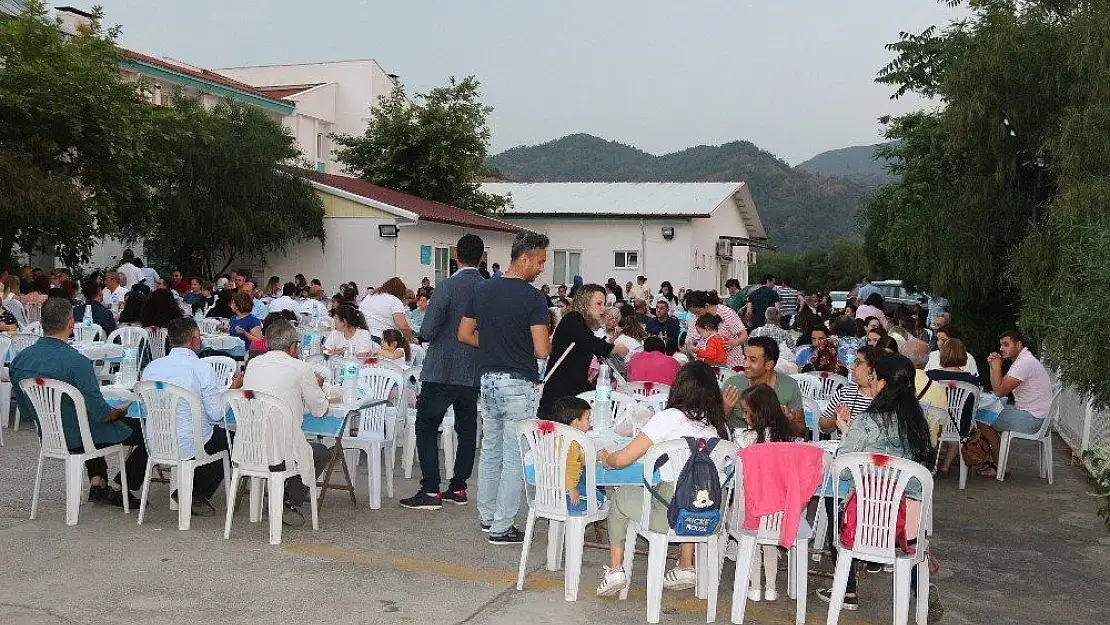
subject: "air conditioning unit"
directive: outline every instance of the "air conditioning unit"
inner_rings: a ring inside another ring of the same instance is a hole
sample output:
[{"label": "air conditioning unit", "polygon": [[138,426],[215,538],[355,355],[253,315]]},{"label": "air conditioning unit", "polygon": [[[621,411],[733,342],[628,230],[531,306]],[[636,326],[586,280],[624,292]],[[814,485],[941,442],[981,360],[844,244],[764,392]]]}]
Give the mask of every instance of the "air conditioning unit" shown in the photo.
[{"label": "air conditioning unit", "polygon": [[716,257],[723,259],[732,259],[732,251],[733,245],[731,240],[725,239],[721,239],[716,242]]}]

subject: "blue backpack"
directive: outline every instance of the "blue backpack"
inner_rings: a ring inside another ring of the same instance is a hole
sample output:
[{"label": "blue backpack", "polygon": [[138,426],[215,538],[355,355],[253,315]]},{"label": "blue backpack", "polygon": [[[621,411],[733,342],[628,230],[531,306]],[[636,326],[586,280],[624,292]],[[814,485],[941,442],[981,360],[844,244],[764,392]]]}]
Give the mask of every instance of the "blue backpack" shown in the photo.
[{"label": "blue backpack", "polygon": [[[677,536],[693,537],[712,535],[721,523],[723,490],[731,480],[731,474],[726,477],[723,485],[720,480],[718,470],[710,455],[719,442],[719,438],[702,439],[683,437],[690,449],[690,456],[678,475],[673,498],[669,502],[660,495],[657,490],[645,481],[645,485],[656,499],[667,507],[669,525]],[[656,471],[668,461],[665,454],[656,463]]]}]

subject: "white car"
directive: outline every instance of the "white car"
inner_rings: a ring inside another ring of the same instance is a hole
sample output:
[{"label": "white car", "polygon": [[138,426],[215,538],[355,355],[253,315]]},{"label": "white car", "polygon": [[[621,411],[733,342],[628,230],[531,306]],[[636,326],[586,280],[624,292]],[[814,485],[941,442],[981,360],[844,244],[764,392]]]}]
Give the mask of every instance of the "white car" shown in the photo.
[{"label": "white car", "polygon": [[830,291],[829,295],[831,302],[831,311],[838,312],[845,310],[849,296],[850,291]]}]

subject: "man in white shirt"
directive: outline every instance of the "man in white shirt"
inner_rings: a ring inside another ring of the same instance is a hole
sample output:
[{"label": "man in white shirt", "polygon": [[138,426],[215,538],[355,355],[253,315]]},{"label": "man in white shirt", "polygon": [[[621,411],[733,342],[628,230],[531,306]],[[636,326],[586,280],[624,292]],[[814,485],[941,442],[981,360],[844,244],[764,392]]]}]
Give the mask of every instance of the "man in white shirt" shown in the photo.
[{"label": "man in white shirt", "polygon": [[[993,461],[997,464],[1000,439],[999,431],[1014,431],[1026,434],[1035,434],[1040,430],[1045,418],[1049,417],[1054,391],[1050,378],[1040,361],[1025,348],[1023,335],[1018,330],[1010,330],[1000,335],[1000,350],[988,356],[992,392],[999,397],[1004,397],[1012,393],[1014,398],[1013,404],[1006,404],[996,420],[989,426],[980,423],[980,431],[987,439],[992,449]],[[1010,369],[1003,375],[1003,361],[1011,361]],[[991,471],[987,471],[987,477],[992,477]]]},{"label": "man in white shirt", "polygon": [[314,480],[326,464],[329,451],[324,445],[306,440],[301,428],[303,415],[309,414],[322,418],[329,410],[328,400],[322,388],[323,380],[310,365],[298,358],[301,342],[294,326],[289,321],[283,319],[272,322],[264,333],[270,351],[249,360],[243,379],[243,388],[262,392],[278,398],[291,408],[292,421],[274,424],[275,431],[290,429],[291,447],[279,467],[291,465],[300,474],[286,481],[285,496],[287,507],[298,508],[304,503],[309,492],[307,484]]},{"label": "man in white shirt", "polygon": [[122,262],[118,269],[124,278],[121,282],[130,289],[142,282],[144,278],[141,270],[134,264],[135,256],[133,250],[129,249],[125,249],[122,256]]},{"label": "man in white shirt", "polygon": [[[202,444],[206,453],[214,454],[228,449],[226,433],[222,426],[224,418],[220,396],[224,389],[219,383],[211,366],[196,356],[201,346],[201,333],[193,318],[185,317],[171,321],[167,327],[167,343],[170,349],[166,356],[151,361],[143,371],[142,380],[147,381],[164,382],[185,388],[199,399],[204,415],[201,427]],[[199,516],[211,516],[216,511],[209,501],[224,478],[222,463],[215,462],[196,467],[194,475],[192,513]],[[195,456],[197,444],[192,415],[188,405],[184,404],[177,409],[177,436],[182,457],[189,458]],[[230,388],[239,388],[242,383],[242,375],[237,373]]]},{"label": "man in white shirt", "polygon": [[296,312],[298,304],[294,298],[297,292],[297,288],[295,284],[291,282],[286,282],[283,287],[281,296],[270,302],[268,309],[269,313],[280,312],[286,310],[291,310]]},{"label": "man in white shirt", "polygon": [[136,258],[134,261],[134,265],[138,268],[142,276],[141,283],[146,285],[152,292],[158,287],[159,276],[154,269],[146,266],[140,258]]},{"label": "man in white shirt", "polygon": [[328,309],[326,303],[310,295],[310,296],[298,302],[294,310],[301,315],[307,315],[311,317],[315,311],[317,318],[322,319],[328,317]]},{"label": "man in white shirt", "polygon": [[120,274],[115,271],[109,271],[105,273],[105,287],[102,292],[103,301],[104,305],[112,309],[114,314],[118,315],[118,311],[122,309],[129,289],[120,283]]}]

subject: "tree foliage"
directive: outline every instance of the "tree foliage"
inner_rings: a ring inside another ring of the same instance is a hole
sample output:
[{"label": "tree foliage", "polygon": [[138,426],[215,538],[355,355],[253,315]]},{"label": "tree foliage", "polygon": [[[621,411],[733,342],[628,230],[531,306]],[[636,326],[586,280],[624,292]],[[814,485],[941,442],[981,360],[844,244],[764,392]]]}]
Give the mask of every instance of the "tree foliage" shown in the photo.
[{"label": "tree foliage", "polygon": [[114,42],[119,31],[101,27],[99,11],[94,15],[91,27],[64,39],[55,20],[50,19],[42,2],[31,0],[22,14],[0,20],[0,264],[10,265],[17,249],[27,253],[50,253],[73,265],[87,258],[92,239],[138,221],[128,218],[148,205],[149,189],[145,177],[150,151],[146,138],[150,109],[142,94],[119,74],[120,52]]},{"label": "tree foliage", "polygon": [[800,254],[793,254],[782,252],[762,252],[758,254],[758,262],[749,272],[752,283],[760,276],[769,274],[793,287],[806,292],[827,292],[833,290],[850,290],[867,273],[867,264],[862,244],[858,242],[840,241],[822,249],[813,250]]},{"label": "tree foliage", "polygon": [[173,99],[173,106],[156,110],[156,129],[166,157],[159,162],[160,180],[154,192],[154,215],[144,246],[154,258],[198,275],[216,276],[237,259],[263,257],[266,253],[286,249],[289,244],[312,238],[324,241],[323,204],[310,185],[283,164],[300,159],[301,153],[292,136],[277,122],[259,109],[227,99],[208,111],[195,99],[182,96],[179,91]]},{"label": "tree foliage", "polygon": [[375,183],[421,197],[461,207],[480,214],[495,215],[503,210],[510,199],[480,192],[479,181],[484,172],[490,137],[487,119],[492,107],[481,104],[478,81],[472,76],[459,80],[451,78],[447,86],[435,88],[425,94],[417,94],[411,102],[400,85],[373,110],[366,132],[361,136],[343,135],[332,137],[341,146],[336,155],[350,172]]},{"label": "tree foliage", "polygon": [[973,16],[938,33],[934,28],[918,36],[904,35],[895,49],[898,59],[880,73],[879,80],[898,87],[895,96],[910,91],[941,97],[942,107],[888,120],[887,136],[903,142],[888,151],[900,181],[881,190],[867,206],[867,251],[875,265],[915,281],[950,298],[960,324],[974,331],[973,347],[981,352],[994,344],[997,331],[1018,321],[1025,332],[1044,347],[1043,354],[1079,390],[1091,392],[1101,403],[1110,403],[1110,358],[1102,347],[1110,340],[1110,328],[1099,322],[1110,305],[1110,142],[1106,96],[1110,91],[1110,5],[1076,0],[977,0],[967,3]]}]

